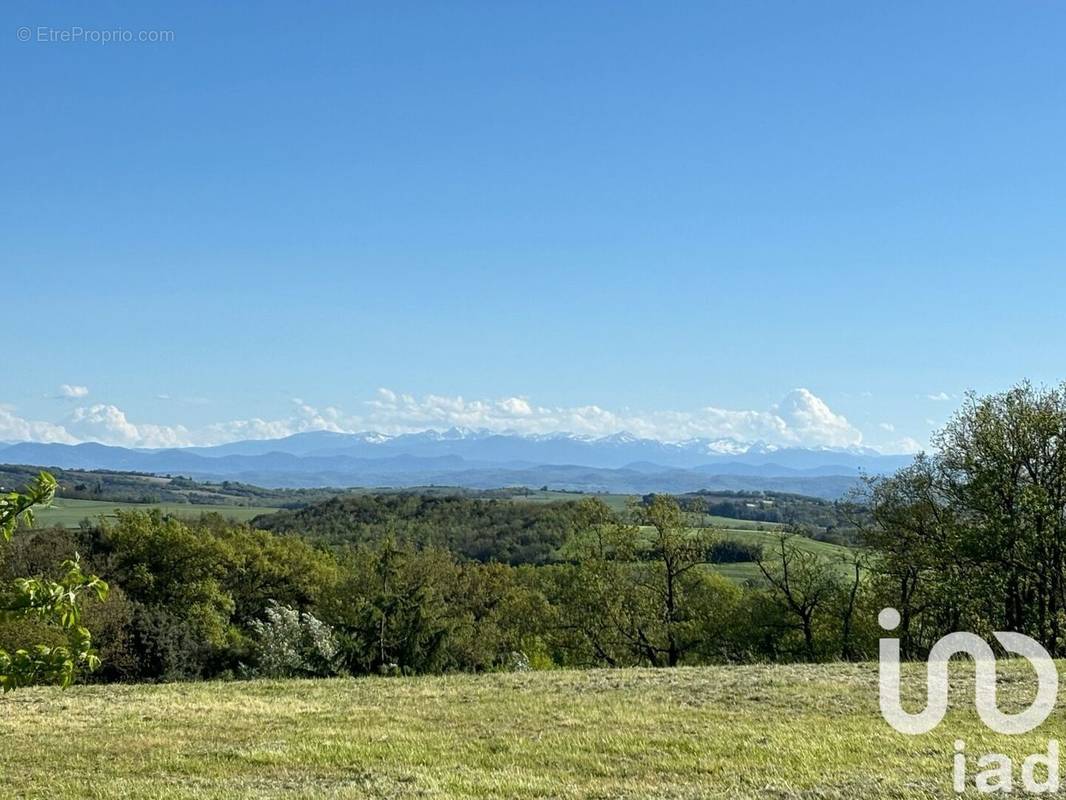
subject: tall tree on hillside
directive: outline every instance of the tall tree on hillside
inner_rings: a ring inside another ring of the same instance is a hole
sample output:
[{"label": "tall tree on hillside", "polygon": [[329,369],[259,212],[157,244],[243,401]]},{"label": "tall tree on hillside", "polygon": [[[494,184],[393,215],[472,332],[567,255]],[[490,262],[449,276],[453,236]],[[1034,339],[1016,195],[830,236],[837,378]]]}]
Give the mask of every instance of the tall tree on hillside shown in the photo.
[{"label": "tall tree on hillside", "polygon": [[901,622],[895,633],[900,640],[904,658],[915,657],[928,649],[945,628],[958,629],[965,605],[965,597],[972,592],[974,570],[963,555],[961,528],[937,487],[936,466],[928,457],[920,454],[912,465],[889,477],[867,479],[867,507],[872,512],[869,518],[856,518],[864,542],[875,554],[869,563],[874,575],[874,589],[884,604],[899,610]]},{"label": "tall tree on hillside", "polygon": [[937,437],[939,487],[965,525],[964,554],[982,566],[999,602],[1001,623],[1006,629],[1030,633],[1058,652],[1061,646],[1066,546],[1066,391],[1062,389],[1038,390],[1026,383],[999,395],[982,398],[970,395],[961,410]]},{"label": "tall tree on hillside", "polygon": [[757,564],[766,581],[770,584],[774,596],[792,621],[792,626],[802,634],[804,645],[804,654],[808,660],[814,660],[817,654],[814,631],[816,616],[830,603],[838,589],[834,565],[810,550],[797,545],[794,540],[796,535],[785,533],[778,536],[774,547],[766,549]]},{"label": "tall tree on hillside", "polygon": [[446,590],[455,582],[457,570],[453,556],[449,552],[430,548],[418,550],[387,535],[376,548],[357,548],[347,555],[345,576],[335,589],[335,596],[324,610],[326,620],[337,629],[345,661],[351,672],[413,673],[432,672],[439,668],[452,621],[445,602]]},{"label": "tall tree on hillside", "polygon": [[[17,579],[0,591],[0,614],[9,619],[32,619],[56,626],[64,633],[68,644],[59,646],[36,644],[10,652],[0,649],[0,687],[5,691],[32,684],[57,684],[65,687],[72,683],[80,671],[96,669],[100,660],[92,648],[91,635],[80,623],[79,594],[93,592],[102,600],[106,598],[108,587],[101,579],[83,574],[79,561],[76,557],[62,564],[63,576],[58,580],[30,577]],[[24,493],[12,492],[0,497],[0,535],[7,541],[22,521],[32,521],[33,508],[50,502],[56,491],[56,482],[50,474],[42,472]]]},{"label": "tall tree on hillside", "polygon": [[884,585],[897,589],[885,599],[899,603],[905,642],[915,642],[915,617],[928,638],[948,630],[1013,630],[1039,639],[1054,655],[1064,653],[1066,609],[1066,385],[1043,390],[1025,382],[1004,393],[983,397],[970,394],[952,420],[934,438],[934,455],[918,459],[913,466],[893,477],[872,482],[870,497],[875,526],[866,538],[880,553],[877,565]]},{"label": "tall tree on hillside", "polygon": [[704,527],[693,529],[687,525],[685,516],[674,498],[663,495],[656,495],[637,512],[640,524],[651,527],[654,537],[650,551],[650,563],[654,567],[643,577],[644,584],[657,598],[664,624],[665,647],[660,648],[668,666],[676,666],[686,652],[697,644],[690,634],[691,624],[685,597],[698,575],[693,572],[698,567],[708,563],[714,532]]}]

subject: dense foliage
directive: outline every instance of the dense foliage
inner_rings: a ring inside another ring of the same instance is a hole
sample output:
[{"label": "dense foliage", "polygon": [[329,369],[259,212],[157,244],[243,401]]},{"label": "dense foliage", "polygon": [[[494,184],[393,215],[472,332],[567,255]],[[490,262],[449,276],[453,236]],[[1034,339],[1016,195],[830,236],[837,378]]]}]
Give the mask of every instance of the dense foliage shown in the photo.
[{"label": "dense foliage", "polygon": [[[81,624],[80,596],[92,592],[100,600],[107,598],[108,586],[97,577],[84,574],[77,553],[62,561],[59,579],[14,576],[0,588],[0,615],[5,627],[13,624],[17,630],[13,645],[6,642],[0,643],[0,687],[5,691],[32,684],[51,683],[68,686],[81,671],[96,669],[99,663],[89,630]],[[48,503],[54,495],[57,484],[51,475],[41,472],[24,492],[13,492],[0,496],[0,536],[9,541],[21,521],[32,521],[33,507]],[[40,641],[42,636],[51,636],[51,641]]]},{"label": "dense foliage", "polygon": [[848,523],[848,519],[840,513],[836,503],[823,499],[788,493],[764,491],[714,491],[707,490],[680,495],[678,499],[683,509],[716,516],[763,522],[799,524],[815,527],[833,527]]},{"label": "dense foliage", "polygon": [[874,519],[867,532],[867,542],[880,553],[876,586],[885,602],[901,612],[900,634],[907,654],[921,655],[946,631],[969,630],[985,634],[997,630],[1019,631],[1034,637],[1056,656],[1066,653],[1066,386],[1043,390],[1024,383],[1005,393],[981,398],[973,395],[935,439],[935,455],[920,458],[893,477],[871,481],[867,500]]},{"label": "dense foliage", "polygon": [[268,530],[299,533],[326,544],[358,545],[376,542],[386,530],[398,541],[421,547],[431,546],[446,549],[464,558],[479,561],[499,561],[512,564],[538,564],[556,560],[558,551],[576,529],[578,504],[572,502],[535,504],[471,498],[464,496],[401,492],[339,497],[302,509],[263,516],[253,521],[255,525]]},{"label": "dense foliage", "polygon": [[[337,489],[270,489],[233,481],[207,482],[180,476],[167,476],[99,469],[95,470],[48,468],[57,481],[56,496],[61,498],[128,503],[186,503],[192,505],[236,505],[293,508],[324,500],[339,494]],[[0,489],[5,486],[24,486],[34,479],[40,467],[6,464],[0,464]]]},{"label": "dense foliage", "polygon": [[[113,585],[111,600],[86,604],[85,617],[94,628],[103,665],[93,679],[109,681],[177,680],[226,676],[406,673],[604,665],[669,665],[759,659],[828,657],[840,651],[844,583],[832,569],[828,578],[841,591],[820,599],[817,609],[818,649],[808,649],[788,607],[762,586],[740,586],[715,574],[709,565],[725,551],[711,529],[691,529],[675,501],[661,496],[623,521],[596,499],[555,507],[497,501],[429,502],[393,496],[388,507],[397,516],[367,517],[348,541],[258,530],[208,513],[193,521],[153,512],[120,511],[115,518],[74,530],[46,529],[12,541],[4,550],[3,572],[33,573],[47,570],[59,554],[76,552]],[[456,522],[445,528],[451,538],[425,540],[443,506],[481,523],[467,536]],[[505,520],[531,534],[527,540],[501,534],[494,544],[489,533]],[[534,557],[515,558],[516,544],[541,546]],[[542,561],[559,550],[553,563],[508,564],[505,559]],[[381,515],[381,502],[359,506]],[[467,548],[459,553],[439,545],[441,541]],[[0,629],[0,641],[18,631]]]}]

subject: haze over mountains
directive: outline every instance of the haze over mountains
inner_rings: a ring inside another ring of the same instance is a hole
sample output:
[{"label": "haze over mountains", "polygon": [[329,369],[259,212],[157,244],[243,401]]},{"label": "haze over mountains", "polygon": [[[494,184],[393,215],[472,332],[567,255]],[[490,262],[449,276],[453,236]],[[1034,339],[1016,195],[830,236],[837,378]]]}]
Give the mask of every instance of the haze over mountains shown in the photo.
[{"label": "haze over mountains", "polygon": [[102,469],[185,475],[202,480],[236,480],[269,487],[450,485],[481,489],[519,485],[593,491],[637,492],[712,489],[758,489],[789,491],[823,497],[837,497],[854,485],[861,473],[879,474],[894,471],[910,461],[910,456],[882,454],[867,448],[830,449],[786,448],[727,439],[667,443],[623,433],[597,438],[568,434],[524,435],[454,428],[393,436],[370,432],[352,434],[316,431],[275,439],[247,440],[216,446],[167,449],[134,449],[91,443],[73,445],[23,442],[0,446],[0,462],[78,469]]}]

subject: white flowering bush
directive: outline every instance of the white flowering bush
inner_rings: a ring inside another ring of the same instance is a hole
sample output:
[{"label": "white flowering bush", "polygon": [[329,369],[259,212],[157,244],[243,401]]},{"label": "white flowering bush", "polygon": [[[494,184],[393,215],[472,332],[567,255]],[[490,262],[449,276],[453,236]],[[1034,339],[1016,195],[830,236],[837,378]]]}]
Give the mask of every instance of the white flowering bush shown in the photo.
[{"label": "white flowering bush", "polygon": [[272,601],[264,614],[265,620],[256,620],[251,624],[257,659],[255,674],[265,677],[333,676],[339,673],[340,648],[332,627],[307,612],[302,613],[291,607]]},{"label": "white flowering bush", "polygon": [[505,664],[505,669],[514,672],[521,672],[530,671],[532,668],[529,657],[523,652],[519,651],[512,651],[509,654]]}]

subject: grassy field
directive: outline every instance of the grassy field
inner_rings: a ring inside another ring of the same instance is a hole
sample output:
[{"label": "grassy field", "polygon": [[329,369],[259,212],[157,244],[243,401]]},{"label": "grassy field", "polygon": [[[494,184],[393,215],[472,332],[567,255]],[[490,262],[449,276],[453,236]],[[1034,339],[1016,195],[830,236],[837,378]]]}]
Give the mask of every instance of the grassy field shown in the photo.
[{"label": "grassy field", "polygon": [[537,503],[562,502],[578,502],[586,498],[593,497],[599,499],[616,512],[623,512],[627,510],[628,503],[635,496],[622,494],[568,492],[549,490],[533,490],[526,494],[516,494],[510,498],[512,502]]},{"label": "grassy field", "polygon": [[[914,738],[893,732],[878,714],[876,664],[686,668],[671,670],[569,671],[413,678],[375,678],[290,682],[270,681],[20,690],[0,698],[0,797],[121,800],[229,800],[247,798],[764,798],[828,799],[953,797],[950,774],[955,738],[963,738],[972,757],[996,750],[1016,757],[1043,749],[1065,720],[1059,710],[1036,733],[998,738],[983,728],[972,709],[972,670],[955,676],[953,697],[958,706],[935,732]],[[1025,698],[1032,680],[1022,666],[1003,665],[1001,698],[1005,711]]]},{"label": "grassy field", "polygon": [[[740,529],[736,528],[721,529],[720,538],[732,540],[748,544],[758,544],[768,549],[776,546],[779,540],[779,534],[772,532]],[[803,550],[809,551],[826,558],[833,559],[851,553],[850,549],[844,546],[820,541],[802,536],[794,536],[790,538],[790,543]]]},{"label": "grassy field", "polygon": [[[846,546],[816,540],[801,536],[795,536],[790,539],[790,543],[801,549],[806,550],[838,564],[842,575],[850,576],[851,571],[849,560],[856,552]],[[778,534],[768,531],[733,529],[726,529],[721,532],[721,537],[751,544],[762,545],[768,556],[779,541]],[[742,582],[750,580],[762,584],[766,580],[755,563],[742,562],[733,564],[713,564],[714,569],[732,580]]]},{"label": "grassy field", "polygon": [[[778,544],[779,536],[774,530],[757,530],[752,527],[730,527],[743,521],[715,517],[717,529],[716,534],[719,538],[760,545],[768,552]],[[842,560],[853,554],[852,550],[844,546],[816,540],[801,536],[795,536],[790,540],[793,545],[833,561],[841,563],[841,568],[845,573],[851,569]],[[754,581],[762,584],[765,580],[757,565],[753,562],[741,562],[737,563],[715,564],[709,567],[733,581],[741,582]],[[641,527],[642,535],[650,541],[653,536],[653,529],[649,527]]]},{"label": "grassy field", "polygon": [[238,521],[247,521],[260,514],[273,513],[279,509],[255,506],[185,504],[177,503],[140,504],[60,498],[55,500],[51,506],[36,512],[37,525],[41,527],[59,526],[66,527],[77,527],[82,520],[88,518],[94,520],[101,517],[113,517],[115,509],[126,509],[143,510],[157,508],[171,514],[197,517],[203,512],[214,512]]}]

